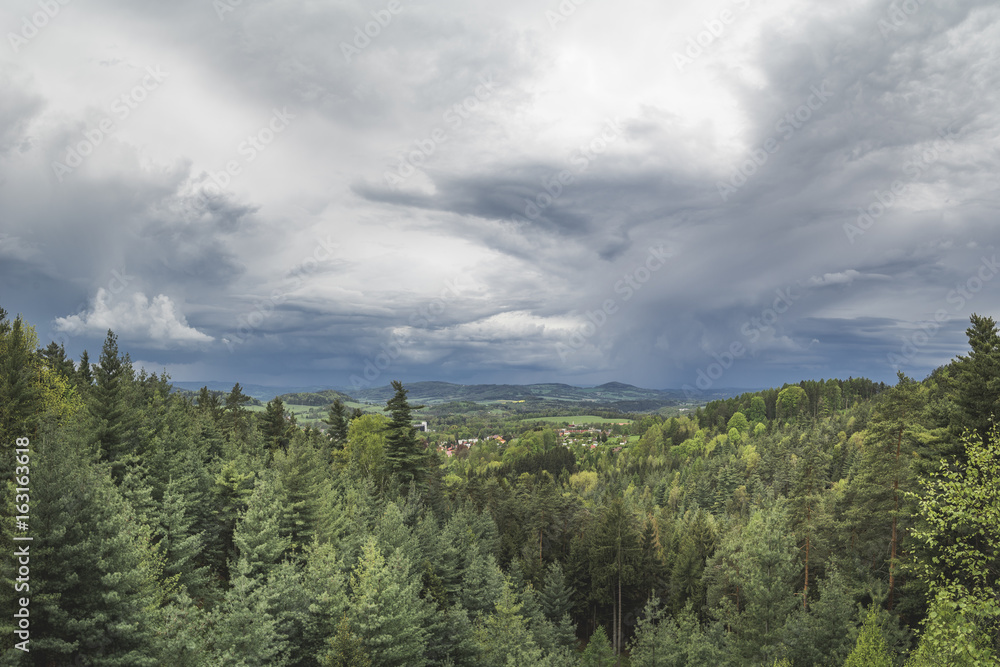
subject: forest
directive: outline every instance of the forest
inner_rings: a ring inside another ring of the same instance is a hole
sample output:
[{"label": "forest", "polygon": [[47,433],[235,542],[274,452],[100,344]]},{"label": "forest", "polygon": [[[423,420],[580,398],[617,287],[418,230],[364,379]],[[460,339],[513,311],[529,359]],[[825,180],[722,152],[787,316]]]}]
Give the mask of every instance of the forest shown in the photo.
[{"label": "forest", "polygon": [[278,398],[256,413],[237,382],[228,394],[173,392],[169,377],[136,370],[110,330],[97,359],[70,360],[61,346],[39,341],[31,324],[0,309],[0,450],[3,468],[2,665],[446,666],[868,666],[997,665],[1000,646],[1000,440],[994,423],[1000,408],[1000,336],[993,318],[971,315],[967,350],[920,381],[900,373],[892,386],[862,378],[811,380],[713,402],[681,416],[633,413],[629,444],[565,444],[551,427],[527,423],[506,442],[480,442],[461,456],[447,457],[415,430],[405,386],[397,382],[381,414],[349,410],[335,397],[323,428],[300,427]]}]

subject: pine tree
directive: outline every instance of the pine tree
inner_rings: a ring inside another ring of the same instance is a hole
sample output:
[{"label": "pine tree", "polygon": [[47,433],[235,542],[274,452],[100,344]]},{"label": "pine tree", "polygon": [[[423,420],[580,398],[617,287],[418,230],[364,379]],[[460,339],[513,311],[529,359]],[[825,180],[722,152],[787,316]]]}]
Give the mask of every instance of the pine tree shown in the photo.
[{"label": "pine tree", "polygon": [[623,602],[623,590],[631,585],[636,577],[641,548],[632,518],[628,513],[621,498],[615,498],[603,510],[593,533],[591,571],[596,590],[603,596],[610,594],[612,602],[612,646],[616,656],[622,650],[623,631],[621,622]]},{"label": "pine tree", "polygon": [[83,350],[76,372],[75,378],[78,386],[81,390],[89,389],[92,385],[94,380],[93,376],[92,367],[87,350]]},{"label": "pine tree", "polygon": [[242,388],[237,381],[225,399],[225,406],[226,424],[231,438],[237,440],[241,440],[246,437],[248,427],[246,421],[246,410],[243,406],[252,400],[249,396],[245,395]]},{"label": "pine tree", "polygon": [[612,667],[616,664],[615,653],[613,650],[603,626],[598,626],[597,630],[592,634],[582,655],[579,663],[580,667]]},{"label": "pine tree", "polygon": [[184,587],[188,593],[198,599],[204,599],[208,594],[210,569],[201,562],[205,539],[204,531],[194,532],[195,517],[191,503],[191,496],[185,497],[182,487],[171,481],[164,493],[156,534],[159,547],[166,557],[164,576],[176,579],[178,584]]},{"label": "pine tree", "polygon": [[199,410],[209,415],[214,422],[218,423],[222,416],[223,407],[217,392],[208,390],[207,386],[203,386],[199,392],[197,403]]},{"label": "pine tree", "polygon": [[[914,486],[913,455],[924,432],[921,422],[920,407],[920,385],[899,372],[897,385],[882,395],[873,411],[866,430],[861,457],[856,462],[847,491],[845,516],[847,525],[851,530],[849,540],[859,552],[862,561],[876,564],[878,574],[888,581],[888,608],[892,610],[898,567],[899,544],[912,523],[912,502],[907,501],[905,492]],[[888,544],[888,559],[880,555],[884,553]]]},{"label": "pine tree", "polygon": [[319,664],[323,667],[372,667],[372,661],[360,637],[352,632],[350,620],[345,613],[338,624],[336,634],[329,639],[330,648],[320,659]]},{"label": "pine tree", "polygon": [[327,418],[321,421],[329,426],[327,433],[331,444],[334,449],[343,449],[346,443],[348,434],[348,421],[344,403],[340,398],[336,398],[330,406]]},{"label": "pine tree", "polygon": [[426,602],[419,597],[419,578],[411,576],[409,559],[398,550],[386,560],[379,551],[377,541],[370,536],[363,545],[362,556],[353,573],[351,583],[352,591],[350,613],[351,626],[362,641],[375,667],[420,667],[426,663],[425,655],[427,640],[425,621],[429,610]]},{"label": "pine tree", "polygon": [[553,562],[547,569],[542,590],[540,594],[540,603],[543,611],[548,619],[553,622],[557,622],[571,611],[573,594],[572,589],[568,587],[562,567],[558,562]]},{"label": "pine tree", "polygon": [[238,568],[244,576],[259,581],[263,581],[292,546],[290,536],[281,531],[281,517],[284,509],[279,482],[269,475],[259,479],[250,497],[246,508],[236,525],[233,540]]},{"label": "pine tree", "polygon": [[75,369],[72,361],[67,358],[64,346],[53,341],[46,348],[37,350],[48,367],[61,374],[68,379],[72,379],[75,374]]},{"label": "pine tree", "polygon": [[509,665],[536,665],[542,661],[542,653],[532,636],[525,619],[521,613],[522,605],[517,602],[516,595],[508,581],[503,581],[493,612],[485,616],[477,623],[475,631],[475,640],[480,656],[478,664],[484,667],[505,667]]},{"label": "pine tree", "polygon": [[464,608],[468,610],[472,619],[476,620],[492,611],[504,584],[503,576],[500,570],[491,554],[483,555],[475,542],[469,548],[466,555],[467,559],[463,576],[461,598]]},{"label": "pine tree", "polygon": [[386,438],[386,458],[391,470],[396,476],[401,485],[406,486],[413,482],[420,486],[425,486],[425,456],[421,450],[416,435],[416,430],[412,422],[411,411],[424,406],[410,406],[406,398],[407,391],[399,381],[393,381],[392,386],[397,393],[388,401],[384,411],[389,412],[391,417]]},{"label": "pine tree", "polygon": [[99,362],[95,367],[95,385],[87,395],[89,412],[92,419],[95,442],[102,459],[112,463],[116,477],[120,479],[123,469],[135,447],[135,415],[131,401],[134,378],[134,373],[128,357],[119,355],[116,335],[109,329],[105,340]]},{"label": "pine tree", "polygon": [[972,351],[966,356],[959,355],[955,362],[958,380],[958,394],[956,399],[963,412],[963,425],[976,431],[980,438],[986,438],[992,421],[1000,423],[1000,335],[997,331],[996,322],[990,317],[983,317],[973,314],[970,319],[972,325],[965,331]]},{"label": "pine tree", "polygon": [[32,462],[32,531],[36,539],[31,544],[32,657],[40,664],[68,664],[76,660],[96,665],[119,665],[123,667],[161,664],[152,649],[154,629],[152,610],[160,606],[168,593],[162,578],[164,558],[154,545],[151,533],[139,521],[106,472],[90,463],[84,455],[57,436],[40,448]]},{"label": "pine tree", "polygon": [[855,646],[844,663],[844,667],[892,667],[895,663],[894,658],[889,651],[879,623],[879,617],[873,606],[867,613]]},{"label": "pine tree", "polygon": [[286,452],[293,433],[285,413],[284,405],[280,397],[275,397],[272,401],[268,402],[261,422],[261,431],[268,440],[271,449],[280,449]]}]

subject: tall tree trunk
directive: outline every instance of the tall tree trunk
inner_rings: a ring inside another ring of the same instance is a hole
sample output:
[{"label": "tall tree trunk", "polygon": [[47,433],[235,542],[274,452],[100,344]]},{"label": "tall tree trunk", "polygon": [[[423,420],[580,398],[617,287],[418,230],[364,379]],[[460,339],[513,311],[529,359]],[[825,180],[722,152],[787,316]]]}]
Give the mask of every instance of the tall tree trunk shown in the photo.
[{"label": "tall tree trunk", "polygon": [[805,580],[803,592],[803,610],[807,612],[807,599],[809,583],[809,567],[810,545],[810,540],[809,523],[811,519],[811,503],[807,500],[807,528],[805,550]]},{"label": "tall tree trunk", "polygon": [[618,667],[621,667],[622,663],[622,654],[621,650],[622,642],[622,571],[620,566],[618,569],[618,633],[615,638],[615,653],[618,657]]},{"label": "tall tree trunk", "polygon": [[893,610],[893,597],[895,580],[894,576],[894,572],[896,560],[897,542],[897,522],[899,506],[898,492],[899,480],[899,461],[901,453],[901,444],[904,427],[902,422],[900,423],[896,454],[896,464],[893,481],[894,509],[892,521],[891,550],[889,569],[888,610]]}]

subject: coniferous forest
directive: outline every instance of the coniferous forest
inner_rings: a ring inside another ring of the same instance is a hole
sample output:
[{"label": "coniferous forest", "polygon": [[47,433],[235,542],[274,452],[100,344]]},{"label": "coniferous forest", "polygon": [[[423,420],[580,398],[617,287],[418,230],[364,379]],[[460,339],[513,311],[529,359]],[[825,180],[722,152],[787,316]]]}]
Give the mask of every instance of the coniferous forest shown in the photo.
[{"label": "coniferous forest", "polygon": [[[68,359],[60,346],[39,341],[31,324],[0,310],[0,440],[3,444],[5,545],[25,546],[28,558],[3,557],[3,661],[11,665],[478,666],[866,666],[995,665],[1000,647],[1000,443],[994,422],[1000,406],[1000,338],[993,318],[971,316],[967,351],[920,381],[900,373],[894,385],[854,378],[804,382],[713,402],[678,417],[632,414],[636,437],[626,443],[565,444],[551,428],[527,423],[509,442],[487,441],[449,458],[418,433],[403,384],[380,412],[362,413],[331,405],[324,430],[300,426],[277,398],[255,413],[239,383],[227,395],[174,393],[167,376],[137,371],[110,331],[97,358]],[[30,651],[15,648],[26,625]]]}]

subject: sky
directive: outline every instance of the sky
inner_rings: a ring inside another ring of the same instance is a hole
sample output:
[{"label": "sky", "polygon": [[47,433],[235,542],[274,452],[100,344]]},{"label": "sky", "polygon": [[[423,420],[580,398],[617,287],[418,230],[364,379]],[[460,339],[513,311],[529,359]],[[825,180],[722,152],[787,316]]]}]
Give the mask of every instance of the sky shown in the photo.
[{"label": "sky", "polygon": [[918,379],[967,350],[969,314],[998,316],[1000,298],[997,258],[1000,145],[1000,5],[966,0],[816,3],[746,0],[683,2],[378,0],[359,2],[256,0],[6,0],[0,17],[0,306],[34,324],[42,344],[55,339],[76,359],[85,348],[94,360],[110,327],[136,365],[181,381],[215,380],[276,385],[379,386],[391,381],[625,383],[657,388],[767,387],[807,379],[858,376],[893,382],[898,369]]}]

